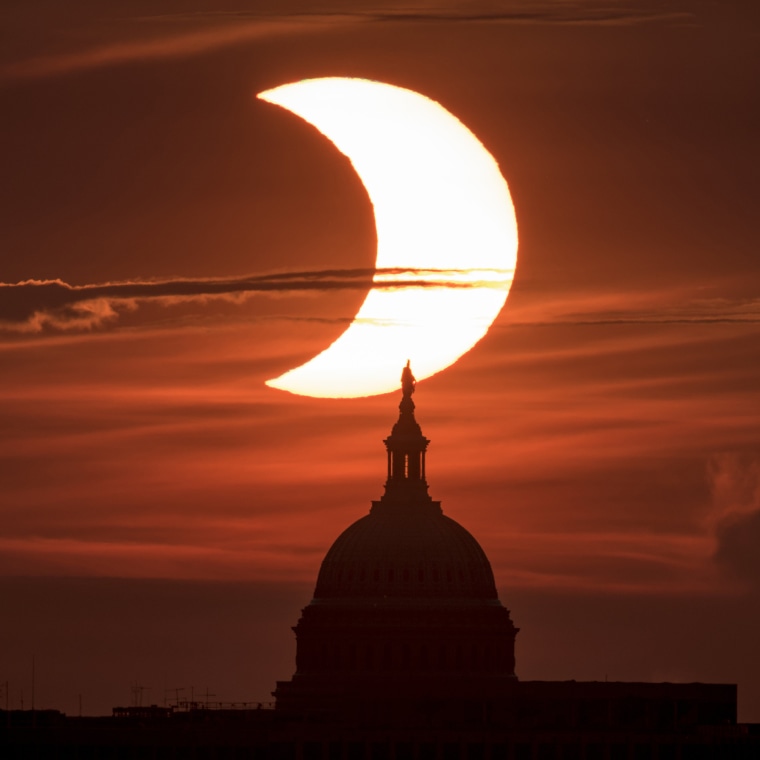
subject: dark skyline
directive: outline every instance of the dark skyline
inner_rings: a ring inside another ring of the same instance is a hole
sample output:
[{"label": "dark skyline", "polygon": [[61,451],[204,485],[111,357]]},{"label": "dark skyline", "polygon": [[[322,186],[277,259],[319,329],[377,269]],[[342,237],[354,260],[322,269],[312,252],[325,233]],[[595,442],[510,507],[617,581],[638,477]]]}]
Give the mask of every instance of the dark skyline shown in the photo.
[{"label": "dark skyline", "polygon": [[[758,381],[758,12],[750,2],[381,3],[96,3],[78,0],[63,9],[53,2],[6,2],[1,66],[0,283],[58,279],[74,287],[150,281],[234,281],[299,273],[372,269],[375,251],[372,208],[350,164],[304,122],[254,98],[256,92],[308,76],[361,76],[412,88],[437,100],[466,123],[495,156],[511,188],[520,232],[517,272],[508,303],[487,336],[451,369],[421,383],[420,420],[433,443],[427,459],[431,494],[478,538],[491,560],[500,596],[525,634],[516,646],[520,678],[738,682],[741,720],[760,720],[759,606],[760,472]],[[265,387],[264,381],[308,359],[340,335],[365,296],[361,288],[125,302],[62,324],[3,319],[0,341],[2,438],[0,442],[0,588],[8,620],[0,633],[0,683],[10,682],[12,703],[29,698],[32,655],[37,667],[36,704],[76,712],[79,693],[87,712],[101,713],[129,699],[129,684],[139,680],[161,704],[164,689],[193,685],[233,699],[267,699],[276,680],[291,672],[294,646],[288,630],[312,591],[318,565],[339,528],[363,515],[381,490],[385,467],[382,440],[394,415],[390,397],[335,401],[300,398]]]}]

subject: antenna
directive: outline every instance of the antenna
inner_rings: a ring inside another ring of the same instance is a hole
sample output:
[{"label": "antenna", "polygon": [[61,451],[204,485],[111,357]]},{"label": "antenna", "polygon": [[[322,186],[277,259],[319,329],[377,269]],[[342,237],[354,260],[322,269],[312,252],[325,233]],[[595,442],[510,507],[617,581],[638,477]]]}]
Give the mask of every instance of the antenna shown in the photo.
[{"label": "antenna", "polygon": [[185,691],[185,687],[175,687],[171,688],[165,689],[165,695],[167,691],[168,692],[175,692],[175,706],[179,707],[180,699],[180,692]]},{"label": "antenna", "polygon": [[210,693],[208,687],[207,685],[205,692],[201,695],[205,697],[205,708],[208,709],[209,707],[209,697],[214,696],[218,696],[214,693]]},{"label": "antenna", "polygon": [[150,691],[151,687],[142,685],[136,680],[134,683],[130,684],[132,707],[143,707],[143,692]]}]

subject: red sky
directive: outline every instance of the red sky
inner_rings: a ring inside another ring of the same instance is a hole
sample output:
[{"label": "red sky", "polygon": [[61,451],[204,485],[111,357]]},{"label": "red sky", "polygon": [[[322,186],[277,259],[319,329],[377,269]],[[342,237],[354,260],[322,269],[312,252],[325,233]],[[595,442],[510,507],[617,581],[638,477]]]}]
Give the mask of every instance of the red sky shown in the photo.
[{"label": "red sky", "polygon": [[[361,76],[408,87],[440,101],[475,132],[497,159],[511,187],[521,233],[513,293],[487,337],[449,370],[418,385],[418,418],[431,442],[427,467],[432,496],[481,541],[493,564],[501,596],[519,627],[517,670],[521,678],[737,682],[742,719],[760,721],[760,416],[758,208],[760,197],[758,12],[747,2],[354,2],[72,2],[5,2],[0,50],[0,284],[57,279],[72,286],[246,277],[373,267],[375,244],[371,204],[346,158],[299,118],[252,97],[262,90],[310,76]],[[167,688],[209,689],[223,699],[262,699],[294,670],[292,626],[309,598],[321,559],[333,539],[381,495],[386,463],[382,442],[396,416],[397,396],[331,401],[295,397],[266,387],[263,382],[315,355],[345,329],[365,295],[361,289],[93,301],[72,311],[30,284],[0,290],[0,597],[6,621],[0,629],[0,685],[8,680],[10,704],[29,706],[32,656],[37,668],[36,703],[73,712],[103,713],[128,700],[130,682],[151,686],[150,701],[162,702]]]}]

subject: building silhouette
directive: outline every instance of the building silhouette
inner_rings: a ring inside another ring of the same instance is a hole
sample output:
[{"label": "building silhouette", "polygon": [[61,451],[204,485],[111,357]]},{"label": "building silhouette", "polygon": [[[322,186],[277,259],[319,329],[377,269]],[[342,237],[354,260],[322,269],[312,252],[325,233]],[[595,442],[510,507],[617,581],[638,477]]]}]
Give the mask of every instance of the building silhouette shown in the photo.
[{"label": "building silhouette", "polygon": [[356,719],[378,721],[413,715],[418,705],[436,695],[455,693],[462,704],[501,692],[515,679],[515,629],[508,610],[499,601],[489,560],[475,538],[455,521],[444,515],[440,504],[428,495],[425,458],[428,442],[414,416],[414,380],[407,365],[403,375],[403,393],[399,417],[385,443],[387,451],[387,476],[383,498],[373,502],[369,513],[345,530],[330,548],[321,566],[314,595],[294,629],[297,639],[296,672],[291,681],[278,683],[275,694],[278,710],[333,718],[350,714]]},{"label": "building silhouette", "polygon": [[428,493],[425,458],[429,442],[415,418],[414,379],[409,365],[403,371],[399,417],[386,440],[387,470],[384,493],[364,516],[341,533],[323,559],[313,597],[296,624],[296,670],[290,680],[276,683],[274,709],[184,704],[169,710],[157,707],[115,708],[112,717],[70,718],[56,712],[0,714],[0,758],[121,758],[230,758],[256,760],[683,760],[760,758],[760,725],[737,725],[737,690],[733,684],[520,681],[516,676],[514,646],[518,631],[498,597],[489,560],[472,534],[446,515]]}]

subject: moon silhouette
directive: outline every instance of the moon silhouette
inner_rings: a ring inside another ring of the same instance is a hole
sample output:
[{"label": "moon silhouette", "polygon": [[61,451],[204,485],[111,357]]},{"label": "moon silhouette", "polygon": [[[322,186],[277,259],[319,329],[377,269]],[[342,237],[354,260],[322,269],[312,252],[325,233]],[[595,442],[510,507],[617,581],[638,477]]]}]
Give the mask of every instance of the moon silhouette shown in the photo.
[{"label": "moon silhouette", "polygon": [[288,84],[258,94],[259,98],[287,109],[315,127],[350,159],[373,204],[377,236],[376,270],[373,286],[348,329],[331,345],[308,362],[266,382],[270,386],[301,395],[317,397],[361,397],[396,391],[400,369],[410,358],[417,378],[424,379],[452,365],[484,336],[506,302],[516,264],[517,226],[509,189],[495,160],[470,130],[438,103],[416,92],[380,82],[347,78],[320,78]]}]

